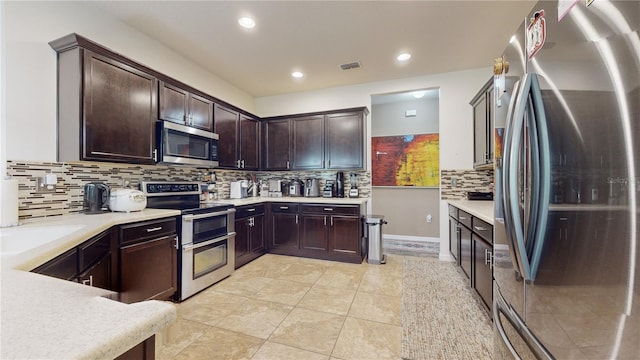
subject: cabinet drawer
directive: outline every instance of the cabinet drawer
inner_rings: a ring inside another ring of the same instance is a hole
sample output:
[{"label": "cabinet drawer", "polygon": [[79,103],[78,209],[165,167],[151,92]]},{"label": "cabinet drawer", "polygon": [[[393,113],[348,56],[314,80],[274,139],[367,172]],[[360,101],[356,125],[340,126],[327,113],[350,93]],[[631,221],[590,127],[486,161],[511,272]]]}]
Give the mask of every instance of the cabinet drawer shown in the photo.
[{"label": "cabinet drawer", "polygon": [[255,205],[250,205],[238,207],[236,209],[235,219],[240,219],[253,216],[264,213],[264,204],[257,204]]},{"label": "cabinet drawer", "polygon": [[493,226],[473,216],[472,223],[473,227],[472,230],[486,241],[493,244]]},{"label": "cabinet drawer", "polygon": [[449,216],[454,218],[457,219],[458,219],[458,208],[455,207],[451,205],[449,205]]},{"label": "cabinet drawer", "polygon": [[299,204],[289,203],[272,203],[271,205],[271,209],[273,213],[297,213],[299,210]]},{"label": "cabinet drawer", "polygon": [[96,263],[109,253],[111,249],[111,242],[112,238],[111,234],[111,230],[107,230],[88,241],[78,246],[79,260],[79,273],[83,272]]},{"label": "cabinet drawer", "polygon": [[458,215],[458,219],[460,223],[461,223],[468,227],[467,228],[471,229],[472,227],[472,216],[468,213],[462,210],[459,210]]},{"label": "cabinet drawer", "polygon": [[169,235],[176,233],[176,218],[163,218],[165,219],[154,220],[124,225],[120,226],[120,244],[125,245],[130,243],[144,241],[151,238],[156,238]]},{"label": "cabinet drawer", "polygon": [[57,278],[74,281],[78,272],[77,265],[78,267],[77,248],[68,251],[33,270],[33,272]]},{"label": "cabinet drawer", "polygon": [[306,204],[302,206],[301,211],[304,213],[326,214],[345,215],[359,215],[359,206],[352,206],[325,204]]}]

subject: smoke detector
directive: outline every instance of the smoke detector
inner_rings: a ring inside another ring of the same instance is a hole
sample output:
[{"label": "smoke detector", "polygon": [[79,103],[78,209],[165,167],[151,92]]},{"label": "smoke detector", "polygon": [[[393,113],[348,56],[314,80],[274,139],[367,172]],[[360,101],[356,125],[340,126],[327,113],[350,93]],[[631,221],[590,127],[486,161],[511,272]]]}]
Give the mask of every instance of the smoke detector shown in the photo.
[{"label": "smoke detector", "polygon": [[340,68],[345,71],[347,70],[356,69],[361,67],[361,65],[359,61],[355,61],[355,62],[340,64]]}]

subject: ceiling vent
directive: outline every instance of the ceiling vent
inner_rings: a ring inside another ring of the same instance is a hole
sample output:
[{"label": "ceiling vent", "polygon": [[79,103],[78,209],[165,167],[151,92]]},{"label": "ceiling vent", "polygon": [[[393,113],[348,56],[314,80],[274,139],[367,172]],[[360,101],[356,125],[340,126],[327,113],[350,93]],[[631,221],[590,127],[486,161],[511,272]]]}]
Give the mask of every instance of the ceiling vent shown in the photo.
[{"label": "ceiling vent", "polygon": [[356,61],[354,62],[342,64],[340,66],[341,69],[346,71],[347,70],[356,69],[361,67],[361,65],[359,61]]}]

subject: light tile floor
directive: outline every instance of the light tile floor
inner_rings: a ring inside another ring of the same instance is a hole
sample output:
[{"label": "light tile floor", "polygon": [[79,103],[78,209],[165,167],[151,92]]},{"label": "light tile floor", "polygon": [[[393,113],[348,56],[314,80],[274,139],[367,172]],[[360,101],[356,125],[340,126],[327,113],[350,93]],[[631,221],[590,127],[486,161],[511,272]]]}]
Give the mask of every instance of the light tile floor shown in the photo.
[{"label": "light tile floor", "polygon": [[176,322],[156,337],[156,358],[164,359],[400,359],[401,347],[402,255],[387,254],[387,264],[381,265],[344,263],[267,254],[240,268],[230,277],[177,305],[178,317]]}]

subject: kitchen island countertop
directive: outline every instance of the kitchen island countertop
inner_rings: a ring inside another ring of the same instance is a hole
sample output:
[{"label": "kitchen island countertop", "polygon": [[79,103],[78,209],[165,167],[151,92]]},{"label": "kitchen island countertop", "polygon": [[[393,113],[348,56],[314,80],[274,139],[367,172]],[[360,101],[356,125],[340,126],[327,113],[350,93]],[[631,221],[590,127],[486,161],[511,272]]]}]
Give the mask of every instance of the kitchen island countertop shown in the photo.
[{"label": "kitchen island countertop", "polygon": [[79,229],[50,242],[21,253],[10,254],[4,253],[1,259],[1,315],[2,335],[0,351],[0,359],[100,359],[115,358],[158,332],[175,320],[176,316],[175,306],[169,302],[155,300],[126,304],[109,299],[115,292],[29,272],[34,268],[113,226],[121,224],[179,215],[178,210],[162,210],[146,209],[140,212],[124,213],[107,213],[96,215],[76,214],[26,220],[19,227],[0,229],[6,235],[10,232],[18,232],[44,226],[75,226]]}]

